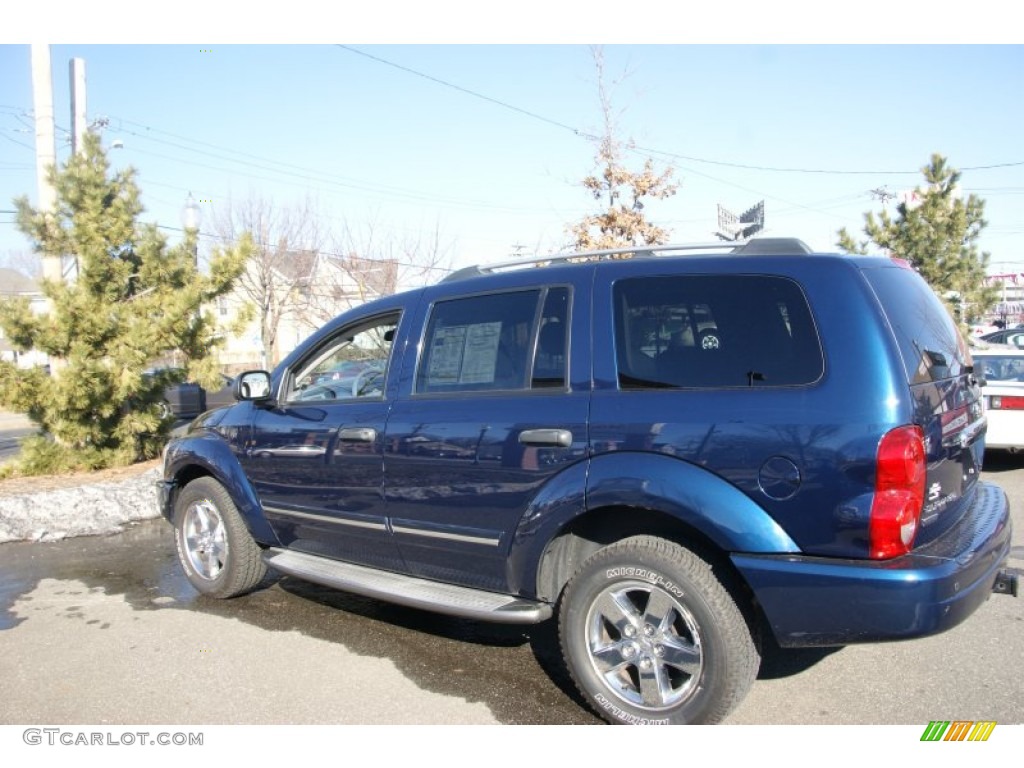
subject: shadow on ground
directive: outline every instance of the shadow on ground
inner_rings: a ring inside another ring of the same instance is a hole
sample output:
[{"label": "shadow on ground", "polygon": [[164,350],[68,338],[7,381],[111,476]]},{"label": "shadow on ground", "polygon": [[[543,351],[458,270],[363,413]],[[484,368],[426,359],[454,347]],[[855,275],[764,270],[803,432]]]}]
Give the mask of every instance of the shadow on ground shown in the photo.
[{"label": "shadow on ground", "polygon": [[[500,722],[512,724],[594,724],[600,722],[576,690],[561,658],[554,620],[533,626],[498,625],[450,617],[347,594],[289,577],[268,577],[254,593],[224,602],[200,596],[189,585],[176,561],[172,531],[163,520],[135,524],[118,536],[78,538],[52,544],[3,544],[0,577],[0,631],[13,629],[22,619],[14,619],[9,610],[14,601],[33,589],[41,578],[79,580],[110,595],[122,595],[135,610],[193,610],[239,620],[273,632],[291,631],[344,646],[355,654],[391,660],[402,674],[424,690],[486,704]],[[800,674],[838,649],[783,650],[771,641],[764,644],[760,679],[773,679]]]}]

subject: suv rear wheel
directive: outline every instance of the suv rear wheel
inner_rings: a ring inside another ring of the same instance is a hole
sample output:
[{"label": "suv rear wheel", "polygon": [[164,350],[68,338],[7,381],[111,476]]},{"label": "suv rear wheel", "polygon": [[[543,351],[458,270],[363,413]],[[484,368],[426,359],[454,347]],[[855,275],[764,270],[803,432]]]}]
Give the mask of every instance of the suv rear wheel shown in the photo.
[{"label": "suv rear wheel", "polygon": [[220,483],[208,476],[191,481],[180,493],[176,501],[173,521],[178,557],[191,584],[201,593],[218,598],[229,598],[248,592],[262,580],[266,572],[260,549],[252,538],[233,501]]},{"label": "suv rear wheel", "polygon": [[736,602],[705,561],[675,543],[649,536],[637,536],[606,546],[586,560],[567,586],[562,599],[559,626],[563,654],[576,685],[591,704],[609,722],[639,723],[708,724],[722,720],[744,696],[758,674],[759,656],[750,628]]}]

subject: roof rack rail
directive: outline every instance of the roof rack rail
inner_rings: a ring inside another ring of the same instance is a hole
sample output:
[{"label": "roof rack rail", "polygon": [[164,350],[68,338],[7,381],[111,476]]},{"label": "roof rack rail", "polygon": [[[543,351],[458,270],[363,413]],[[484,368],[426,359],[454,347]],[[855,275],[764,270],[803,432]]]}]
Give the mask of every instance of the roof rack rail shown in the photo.
[{"label": "roof rack rail", "polygon": [[810,254],[814,252],[808,245],[798,238],[783,238],[753,238],[736,249],[735,253],[739,255],[779,255]]},{"label": "roof rack rail", "polygon": [[476,265],[460,269],[446,276],[441,282],[450,282],[493,273],[535,266],[546,266],[556,263],[569,263],[610,259],[620,255],[630,254],[635,257],[669,256],[679,252],[716,250],[729,252],[739,255],[762,255],[807,254],[814,252],[802,241],[795,238],[755,238],[744,243],[724,242],[647,245],[547,255],[486,265]]}]

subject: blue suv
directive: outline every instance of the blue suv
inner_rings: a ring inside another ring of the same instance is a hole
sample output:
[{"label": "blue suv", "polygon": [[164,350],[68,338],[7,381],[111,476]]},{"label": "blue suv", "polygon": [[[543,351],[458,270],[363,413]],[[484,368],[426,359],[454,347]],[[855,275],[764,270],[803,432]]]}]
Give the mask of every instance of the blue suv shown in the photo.
[{"label": "blue suv", "polygon": [[[966,619],[993,592],[1017,593],[1017,577],[1003,566],[1012,542],[1008,502],[1003,490],[980,480],[986,422],[969,351],[941,302],[913,270],[894,259],[813,254],[797,239],[756,239],[742,246],[659,246],[578,254],[458,271],[440,284],[379,300],[345,313],[312,335],[272,372],[252,371],[237,377],[236,405],[203,414],[165,452],[160,506],[174,527],[180,563],[197,591],[228,598],[256,588],[268,569],[404,605],[487,621],[530,624],[555,619],[566,664],[583,697],[609,722],[712,723],[723,719],[747,692],[758,673],[760,639],[768,632],[782,647],[825,646],[916,637],[941,632]],[[375,361],[344,382],[324,376],[348,361]]]}]

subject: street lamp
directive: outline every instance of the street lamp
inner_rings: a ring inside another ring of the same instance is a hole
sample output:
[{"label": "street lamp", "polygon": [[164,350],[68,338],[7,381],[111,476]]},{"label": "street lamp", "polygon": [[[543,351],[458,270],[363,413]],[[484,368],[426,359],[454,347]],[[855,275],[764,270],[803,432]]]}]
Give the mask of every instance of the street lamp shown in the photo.
[{"label": "street lamp", "polygon": [[194,262],[198,270],[198,238],[201,215],[201,210],[190,191],[182,211],[182,224],[187,238],[194,237],[193,252]]}]

